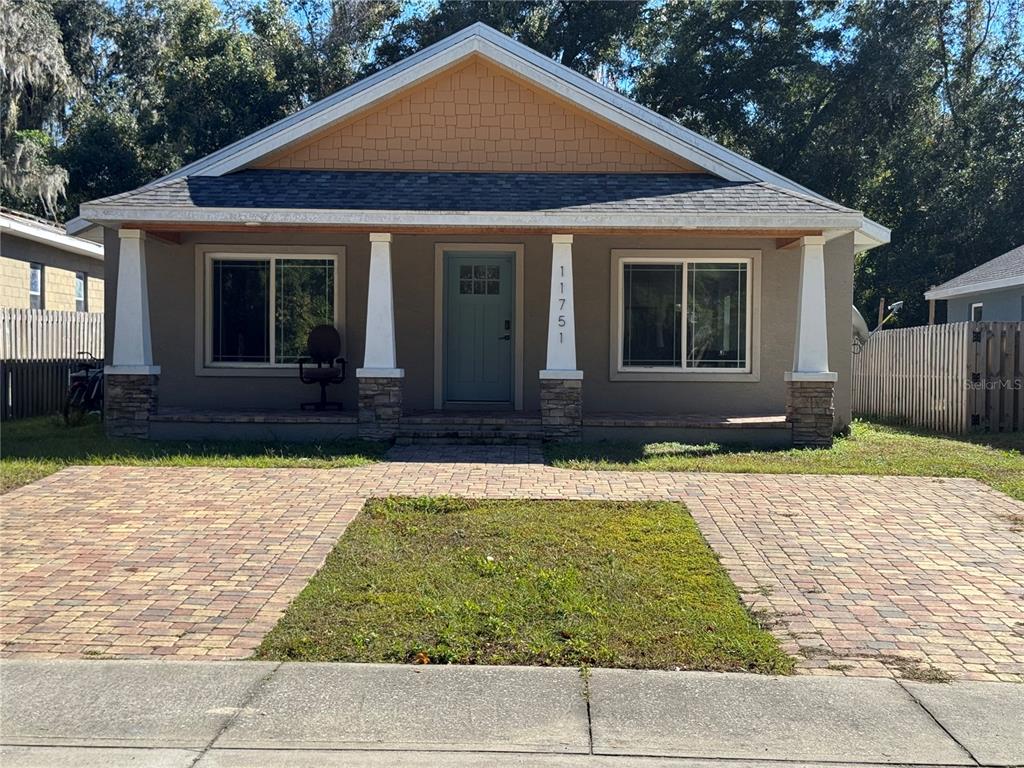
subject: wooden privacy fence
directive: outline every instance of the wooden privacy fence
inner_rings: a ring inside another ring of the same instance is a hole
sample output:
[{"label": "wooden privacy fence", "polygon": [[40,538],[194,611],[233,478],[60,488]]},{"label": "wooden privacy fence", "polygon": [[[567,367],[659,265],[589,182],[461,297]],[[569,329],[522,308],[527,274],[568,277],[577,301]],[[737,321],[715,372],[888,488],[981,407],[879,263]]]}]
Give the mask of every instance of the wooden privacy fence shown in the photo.
[{"label": "wooden privacy fence", "polygon": [[62,410],[67,391],[70,372],[78,362],[77,360],[0,360],[0,414],[6,420],[53,414]]},{"label": "wooden privacy fence", "polygon": [[75,358],[80,351],[87,351],[99,358],[103,358],[104,342],[104,317],[102,313],[94,313],[12,308],[0,308],[0,360],[57,360]]},{"label": "wooden privacy fence", "polygon": [[1024,431],[1024,322],[963,322],[950,324],[879,331],[874,334],[853,357],[853,410],[855,414],[955,434],[976,430],[996,432]]}]

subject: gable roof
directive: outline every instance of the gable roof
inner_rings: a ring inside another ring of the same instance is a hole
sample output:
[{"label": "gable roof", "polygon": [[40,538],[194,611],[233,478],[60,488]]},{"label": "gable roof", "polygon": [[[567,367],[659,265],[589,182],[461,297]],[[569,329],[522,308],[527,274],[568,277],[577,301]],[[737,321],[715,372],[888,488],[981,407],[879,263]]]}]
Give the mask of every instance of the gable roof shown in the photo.
[{"label": "gable roof", "polygon": [[[586,112],[612,122],[624,130],[729,182],[765,182],[809,197],[825,200],[822,196],[690,130],[560,64],[484,24],[478,22],[294,114],[179,169],[146,187],[185,177],[220,176],[240,170],[258,159],[299,141],[453,65],[473,55],[479,55],[539,87],[558,94]],[[864,217],[856,228],[876,245],[889,242],[890,230]],[[76,219],[69,227],[69,231],[79,231],[89,225]],[[83,218],[88,217],[89,204],[83,207]]]},{"label": "gable roof", "polygon": [[277,223],[358,224],[380,225],[429,224],[490,225],[501,223],[547,227],[597,226],[615,221],[626,221],[633,227],[673,229],[721,222],[721,226],[816,227],[829,220],[835,228],[854,226],[861,214],[836,204],[762,182],[733,182],[706,175],[684,174],[629,174],[322,171],[249,169],[222,176],[189,176],[106,198],[102,202],[124,220],[148,219],[162,211],[173,209],[178,220],[255,222],[267,216]]},{"label": "gable roof", "polygon": [[925,298],[929,300],[953,298],[959,296],[1019,286],[1024,286],[1024,245],[1021,245],[950,280],[925,292]]}]

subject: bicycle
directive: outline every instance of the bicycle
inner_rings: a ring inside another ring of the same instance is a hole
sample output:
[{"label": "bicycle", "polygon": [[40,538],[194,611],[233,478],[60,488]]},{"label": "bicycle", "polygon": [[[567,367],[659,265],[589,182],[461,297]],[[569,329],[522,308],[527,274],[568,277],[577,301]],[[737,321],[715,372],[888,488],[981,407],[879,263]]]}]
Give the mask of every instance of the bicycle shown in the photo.
[{"label": "bicycle", "polygon": [[78,352],[79,357],[87,358],[77,362],[73,371],[69,372],[69,383],[63,409],[64,424],[71,425],[73,413],[76,422],[89,413],[102,413],[103,405],[103,361],[88,352]]}]

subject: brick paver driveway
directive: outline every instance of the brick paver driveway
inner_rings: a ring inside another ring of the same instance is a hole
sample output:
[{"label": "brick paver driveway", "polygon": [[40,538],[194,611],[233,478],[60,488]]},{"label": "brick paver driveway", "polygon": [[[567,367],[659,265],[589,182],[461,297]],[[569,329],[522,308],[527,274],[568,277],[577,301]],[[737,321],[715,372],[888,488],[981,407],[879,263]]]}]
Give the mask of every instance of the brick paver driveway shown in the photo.
[{"label": "brick paver driveway", "polygon": [[1024,534],[1018,524],[1024,506],[975,481],[954,479],[664,473],[576,472],[541,466],[531,450],[452,451],[395,449],[392,463],[338,470],[75,467],[3,496],[3,569],[0,578],[0,638],[5,656],[103,655],[241,658],[247,656],[320,564],[367,497],[392,494],[445,494],[499,498],[673,499],[685,502],[750,606],[774,622],[773,630],[800,659],[799,669],[805,673],[886,675],[933,667],[961,678],[1024,681]]}]

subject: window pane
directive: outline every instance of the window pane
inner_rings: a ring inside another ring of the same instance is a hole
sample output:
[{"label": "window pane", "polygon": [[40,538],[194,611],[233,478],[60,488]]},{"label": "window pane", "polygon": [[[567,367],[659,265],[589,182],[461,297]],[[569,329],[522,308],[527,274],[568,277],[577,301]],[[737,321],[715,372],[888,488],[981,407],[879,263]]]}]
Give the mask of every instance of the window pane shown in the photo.
[{"label": "window pane", "polygon": [[269,260],[213,260],[212,309],[212,361],[217,362],[269,362]]},{"label": "window pane", "polygon": [[690,263],[688,267],[687,326],[687,366],[705,368],[745,368],[747,364],[746,343],[747,263]]},{"label": "window pane", "polygon": [[76,310],[82,312],[86,311],[86,275],[81,272],[77,272],[75,278],[75,288]]},{"label": "window pane", "polygon": [[623,303],[624,309],[623,366],[646,366],[677,367],[681,365],[681,318],[682,266],[678,264],[623,264]]},{"label": "window pane", "polygon": [[30,301],[30,309],[42,309],[43,303],[42,297],[43,285],[43,269],[40,264],[32,263],[30,266],[30,283],[29,287]]},{"label": "window pane", "polygon": [[310,330],[317,325],[334,323],[334,264],[333,260],[309,259],[279,259],[276,263],[276,363],[293,363],[307,354],[307,340]]}]

